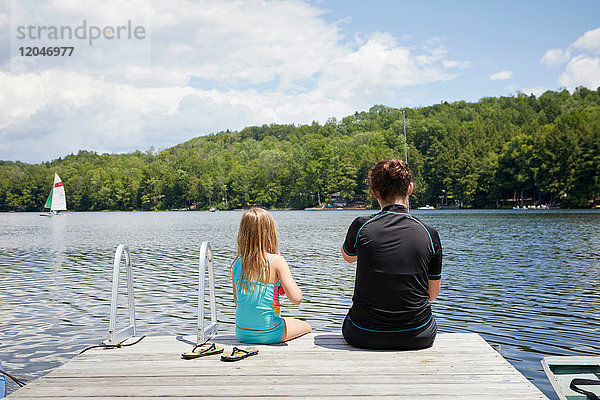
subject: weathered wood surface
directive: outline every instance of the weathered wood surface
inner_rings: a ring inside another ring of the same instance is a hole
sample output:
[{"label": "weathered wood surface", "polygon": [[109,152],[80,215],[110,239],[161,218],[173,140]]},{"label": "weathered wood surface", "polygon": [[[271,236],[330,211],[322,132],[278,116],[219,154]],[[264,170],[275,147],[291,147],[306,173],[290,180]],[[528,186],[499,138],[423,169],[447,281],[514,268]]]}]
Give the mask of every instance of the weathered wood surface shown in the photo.
[{"label": "weathered wood surface", "polygon": [[[310,398],[337,399],[347,398],[454,399],[547,399],[544,395],[477,334],[439,334],[434,347],[425,350],[404,352],[390,351],[365,351],[348,346],[339,333],[314,333],[284,344],[259,347],[259,354],[238,362],[228,363],[220,361],[220,356],[216,355],[190,360],[180,359],[180,353],[191,350],[194,337],[148,337],[134,346],[111,350],[93,349],[77,357],[8,397],[18,399],[105,399],[121,397],[185,399],[200,398],[238,399],[243,397],[290,399]],[[226,349],[239,344],[232,335],[220,335],[212,341],[225,345]]]}]

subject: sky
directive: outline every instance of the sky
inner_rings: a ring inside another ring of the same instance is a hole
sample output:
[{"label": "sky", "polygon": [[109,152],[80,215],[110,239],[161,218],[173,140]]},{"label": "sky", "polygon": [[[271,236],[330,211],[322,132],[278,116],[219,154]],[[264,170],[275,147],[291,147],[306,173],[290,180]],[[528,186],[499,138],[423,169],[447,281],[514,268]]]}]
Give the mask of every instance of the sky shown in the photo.
[{"label": "sky", "polygon": [[[551,0],[505,1],[386,1],[314,0],[247,1],[211,0],[0,0],[0,159],[38,163],[86,150],[103,154],[165,149],[198,136],[255,125],[278,123],[303,124],[346,116],[378,104],[397,108],[427,106],[445,101],[477,101],[483,97],[510,96],[521,92],[538,96],[547,90],[572,90],[581,85],[595,90],[600,84],[600,1],[580,0],[573,2]],[[27,47],[59,49],[60,56],[26,56]]]}]

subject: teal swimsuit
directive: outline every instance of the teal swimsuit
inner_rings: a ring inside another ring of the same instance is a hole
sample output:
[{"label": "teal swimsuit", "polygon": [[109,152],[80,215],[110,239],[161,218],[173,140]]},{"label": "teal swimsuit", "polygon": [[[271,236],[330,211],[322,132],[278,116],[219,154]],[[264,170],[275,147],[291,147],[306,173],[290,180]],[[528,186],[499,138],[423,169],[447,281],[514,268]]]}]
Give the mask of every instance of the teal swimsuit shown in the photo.
[{"label": "teal swimsuit", "polygon": [[241,291],[242,256],[235,261],[233,268],[233,277],[236,290],[237,302],[235,319],[236,323],[235,335],[240,342],[248,343],[269,344],[281,342],[286,324],[280,314],[279,292],[280,282],[273,284],[268,284],[260,283],[260,279],[274,256],[271,256],[260,275],[258,281],[251,281],[252,292],[246,293]]}]

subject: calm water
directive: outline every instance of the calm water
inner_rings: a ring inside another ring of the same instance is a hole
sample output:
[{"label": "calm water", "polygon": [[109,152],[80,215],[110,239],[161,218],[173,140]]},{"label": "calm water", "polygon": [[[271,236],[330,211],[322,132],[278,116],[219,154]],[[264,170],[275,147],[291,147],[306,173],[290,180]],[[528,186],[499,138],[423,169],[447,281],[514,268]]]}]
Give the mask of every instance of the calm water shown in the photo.
[{"label": "calm water", "polygon": [[[42,218],[36,213],[0,213],[0,359],[6,370],[18,376],[35,378],[64,363],[82,349],[107,338],[113,256],[118,243],[130,246],[133,258],[138,334],[195,334],[196,321],[198,251],[201,240],[211,241],[214,250],[220,331],[233,332],[234,311],[227,272],[235,250],[235,239],[241,211],[215,213],[193,212],[74,213],[56,218]],[[540,359],[546,355],[600,355],[600,213],[572,211],[467,211],[413,211],[417,216],[438,229],[444,249],[442,292],[433,307],[441,332],[478,332],[490,343],[500,345],[502,355],[551,398],[556,398],[540,366]],[[274,211],[279,227],[280,247],[304,293],[304,301],[298,308],[283,300],[282,314],[308,319],[315,329],[323,331],[339,329],[351,301],[356,266],[344,263],[338,252],[348,226],[360,211]],[[125,323],[125,310],[121,309],[120,322]]]}]

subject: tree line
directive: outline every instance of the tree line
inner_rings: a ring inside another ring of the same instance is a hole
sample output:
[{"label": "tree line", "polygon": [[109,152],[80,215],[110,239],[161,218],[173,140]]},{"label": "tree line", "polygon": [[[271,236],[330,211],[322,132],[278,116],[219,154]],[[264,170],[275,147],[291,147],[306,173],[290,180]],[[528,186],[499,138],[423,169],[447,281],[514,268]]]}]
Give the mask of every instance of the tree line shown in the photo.
[{"label": "tree line", "polygon": [[[0,211],[40,211],[51,188],[55,170],[62,177],[67,194],[67,205],[70,210],[143,210],[186,208],[206,209],[212,206],[221,209],[244,208],[255,205],[282,208],[304,208],[327,204],[336,199],[358,204],[373,204],[364,181],[368,171],[378,160],[393,157],[405,159],[402,110],[378,105],[338,120],[332,117],[325,124],[251,126],[235,132],[230,131],[199,137],[161,151],[138,151],[126,154],[99,154],[85,150],[40,165],[0,160]],[[482,98],[477,102],[445,102],[431,106],[406,109],[406,121],[408,162],[413,171],[417,190],[412,199],[412,205],[456,205],[479,208],[509,207],[518,204],[545,204],[566,207],[592,207],[600,202],[600,88],[591,90],[582,87],[573,91],[548,91],[540,96],[519,94],[512,96]]]}]

